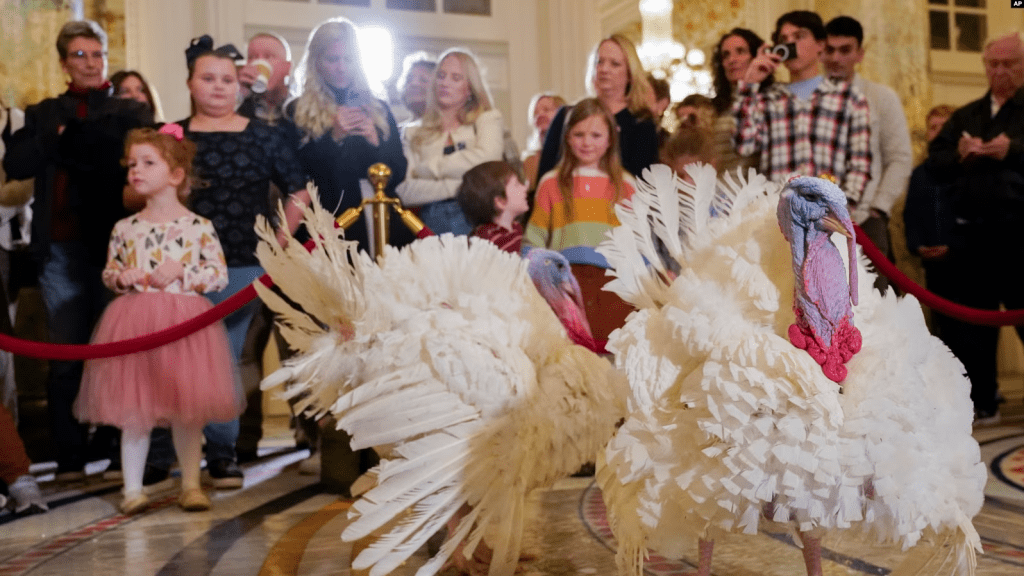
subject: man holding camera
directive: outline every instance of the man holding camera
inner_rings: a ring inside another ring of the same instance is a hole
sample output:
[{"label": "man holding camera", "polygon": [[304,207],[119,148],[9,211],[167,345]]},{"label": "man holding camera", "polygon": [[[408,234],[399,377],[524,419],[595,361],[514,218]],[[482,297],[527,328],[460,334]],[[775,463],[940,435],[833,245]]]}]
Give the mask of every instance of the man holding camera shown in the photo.
[{"label": "man holding camera", "polygon": [[[783,181],[793,174],[810,175],[830,174],[835,177],[853,206],[858,204],[870,179],[871,156],[868,102],[864,95],[849,82],[824,78],[820,72],[820,58],[825,45],[826,31],[820,16],[810,11],[792,11],[778,18],[773,38],[777,46],[755,56],[743,79],[738,82],[736,99],[732,109],[737,122],[735,141],[738,154],[742,156],[760,153],[760,170],[773,180]],[[759,84],[782,63],[790,72],[790,84],[775,84],[763,93],[758,92]]]},{"label": "man holding camera", "polygon": [[[862,228],[875,245],[885,254],[890,254],[888,227],[889,213],[896,200],[906,191],[913,163],[911,142],[903,107],[897,94],[889,87],[866,80],[855,71],[856,65],[862,61],[864,54],[862,25],[856,20],[847,16],[838,16],[825,25],[827,35],[823,60],[827,75],[833,79],[850,82],[866,96],[870,111],[871,178],[856,208],[851,211],[851,216]],[[876,282],[876,286],[883,290],[888,282]],[[878,281],[885,281],[884,277],[879,276]]]}]

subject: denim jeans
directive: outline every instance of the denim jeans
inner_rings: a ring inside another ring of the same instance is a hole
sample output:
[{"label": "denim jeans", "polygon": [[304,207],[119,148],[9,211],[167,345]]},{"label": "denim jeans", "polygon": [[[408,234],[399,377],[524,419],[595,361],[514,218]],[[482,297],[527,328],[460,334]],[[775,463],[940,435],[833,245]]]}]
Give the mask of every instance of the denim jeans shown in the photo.
[{"label": "denim jeans", "polygon": [[[84,344],[89,342],[94,325],[111,296],[102,283],[100,267],[88,263],[85,247],[81,243],[67,242],[55,242],[50,245],[48,256],[39,273],[40,292],[47,312],[47,325],[50,338],[53,343]],[[85,463],[86,426],[76,421],[72,413],[72,407],[80,387],[83,365],[82,361],[51,361],[47,385],[47,397],[52,439],[56,446],[58,471],[80,471]]]},{"label": "denim jeans", "polygon": [[427,204],[420,207],[419,218],[436,234],[451,233],[457,235],[470,235],[473,229],[455,198]]},{"label": "denim jeans", "polygon": [[[208,462],[224,459],[236,460],[235,446],[240,430],[239,420],[237,418],[229,422],[208,423],[203,430],[206,441],[206,458]],[[261,303],[256,299],[248,303],[224,319],[231,347],[233,360],[237,371],[249,325]],[[264,273],[260,266],[228,268],[229,279],[228,286],[220,292],[207,294],[208,299],[216,305],[243,289]],[[240,380],[235,383],[240,385]]]}]

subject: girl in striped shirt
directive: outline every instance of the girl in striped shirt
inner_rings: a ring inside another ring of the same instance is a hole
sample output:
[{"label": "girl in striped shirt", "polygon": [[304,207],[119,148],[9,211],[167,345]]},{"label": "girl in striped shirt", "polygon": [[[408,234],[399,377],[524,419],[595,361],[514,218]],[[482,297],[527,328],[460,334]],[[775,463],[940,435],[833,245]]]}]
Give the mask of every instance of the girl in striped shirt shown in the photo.
[{"label": "girl in striped shirt", "polygon": [[616,203],[631,197],[634,191],[633,180],[621,167],[616,123],[605,107],[594,97],[578,102],[568,115],[562,143],[565,153],[555,169],[541,177],[535,197],[535,204],[524,238],[524,248],[543,247],[561,252],[570,262],[581,289],[587,316],[597,340],[605,340],[611,331],[622,325],[631,308],[615,294],[601,290],[608,279],[605,274],[608,264],[604,257],[597,253],[596,247],[605,237],[606,232],[619,225],[613,209]]}]

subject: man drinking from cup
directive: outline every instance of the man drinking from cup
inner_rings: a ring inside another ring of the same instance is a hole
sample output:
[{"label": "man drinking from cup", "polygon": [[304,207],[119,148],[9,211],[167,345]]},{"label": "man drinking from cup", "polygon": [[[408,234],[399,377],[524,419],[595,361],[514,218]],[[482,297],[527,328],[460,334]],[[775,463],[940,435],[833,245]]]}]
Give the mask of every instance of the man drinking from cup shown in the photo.
[{"label": "man drinking from cup", "polygon": [[281,118],[283,105],[288,96],[291,67],[291,50],[286,40],[278,34],[271,32],[261,32],[251,38],[247,48],[247,64],[240,69],[238,74],[244,97],[238,113],[249,118],[256,118],[273,125]]}]

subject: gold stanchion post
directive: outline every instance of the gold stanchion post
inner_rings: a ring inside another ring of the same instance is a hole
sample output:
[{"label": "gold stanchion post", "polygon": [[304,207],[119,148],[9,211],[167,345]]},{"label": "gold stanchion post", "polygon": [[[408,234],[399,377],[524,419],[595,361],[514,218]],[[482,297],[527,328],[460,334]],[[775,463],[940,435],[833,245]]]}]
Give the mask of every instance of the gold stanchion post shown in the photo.
[{"label": "gold stanchion post", "polygon": [[363,199],[360,206],[348,209],[335,219],[339,227],[346,229],[352,225],[361,215],[367,204],[373,204],[374,236],[375,245],[373,257],[377,260],[381,257],[389,239],[389,206],[395,210],[405,225],[417,235],[422,231],[425,226],[421,220],[408,209],[403,208],[399,199],[387,197],[384,192],[391,177],[391,169],[383,163],[377,163],[368,168],[368,178],[372,185],[375,192],[373,197]]},{"label": "gold stanchion post", "polygon": [[375,191],[373,201],[373,217],[375,225],[375,250],[374,259],[380,259],[388,242],[389,232],[389,214],[388,205],[397,201],[387,197],[384,192],[391,175],[390,167],[382,163],[377,163],[368,168],[368,177]]}]

